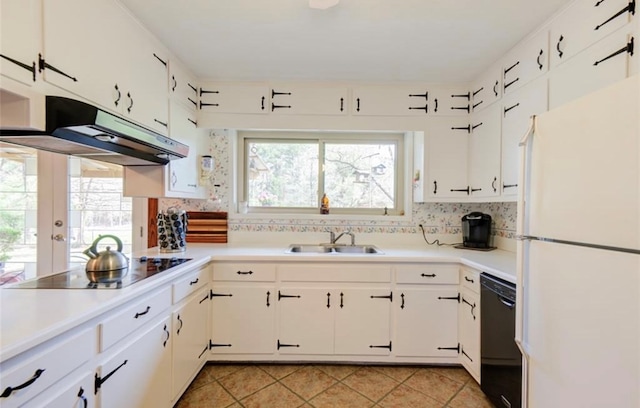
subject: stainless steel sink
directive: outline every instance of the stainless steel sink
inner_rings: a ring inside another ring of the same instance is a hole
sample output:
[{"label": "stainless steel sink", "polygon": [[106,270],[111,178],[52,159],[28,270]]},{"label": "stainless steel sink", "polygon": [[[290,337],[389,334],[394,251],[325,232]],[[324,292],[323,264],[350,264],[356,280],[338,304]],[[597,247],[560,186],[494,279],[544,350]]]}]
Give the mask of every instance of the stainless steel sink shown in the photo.
[{"label": "stainless steel sink", "polygon": [[382,254],[383,252],[373,245],[346,245],[324,244],[291,244],[285,253],[305,253],[328,254],[340,254],[344,253],[351,254]]}]

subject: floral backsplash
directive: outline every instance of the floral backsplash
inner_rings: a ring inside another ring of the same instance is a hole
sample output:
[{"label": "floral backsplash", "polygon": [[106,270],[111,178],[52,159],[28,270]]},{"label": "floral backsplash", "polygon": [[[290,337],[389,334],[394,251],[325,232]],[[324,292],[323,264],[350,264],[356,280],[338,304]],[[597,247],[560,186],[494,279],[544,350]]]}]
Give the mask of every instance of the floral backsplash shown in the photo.
[{"label": "floral backsplash", "polygon": [[[459,234],[461,230],[461,217],[469,212],[478,211],[491,215],[493,222],[493,235],[505,238],[514,238],[516,223],[516,202],[500,202],[496,203],[413,203],[411,221],[357,220],[328,218],[324,220],[270,218],[256,219],[255,215],[245,218],[234,218],[229,220],[229,232],[252,232],[256,231],[267,232],[323,232],[329,227],[349,227],[354,233],[403,233],[412,234],[421,232],[418,226],[422,224],[427,234]],[[229,133],[224,130],[211,131],[211,142],[210,153],[214,160],[215,167],[210,180],[210,198],[206,200],[184,199],[159,199],[159,209],[163,211],[170,207],[175,207],[189,211],[229,211],[232,203],[231,151]]]}]

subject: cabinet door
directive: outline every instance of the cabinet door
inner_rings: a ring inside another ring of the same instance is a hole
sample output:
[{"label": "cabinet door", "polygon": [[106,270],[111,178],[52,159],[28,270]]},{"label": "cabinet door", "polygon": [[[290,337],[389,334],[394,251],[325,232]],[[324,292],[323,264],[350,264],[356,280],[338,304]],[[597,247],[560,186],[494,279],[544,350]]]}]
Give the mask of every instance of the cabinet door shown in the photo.
[{"label": "cabinet door", "polygon": [[425,116],[433,111],[434,107],[431,103],[428,87],[406,86],[362,86],[353,89],[351,109],[353,115],[376,116]]},{"label": "cabinet door", "polygon": [[94,372],[82,369],[80,373],[70,375],[56,384],[56,385],[41,393],[22,407],[27,408],[34,407],[75,408],[95,407],[94,398]]},{"label": "cabinet door", "polygon": [[271,97],[270,112],[278,114],[325,115],[347,115],[347,105],[348,91],[346,87],[316,86],[309,86],[291,85],[289,86],[275,86],[271,88]]},{"label": "cabinet door", "polygon": [[273,354],[276,340],[275,335],[275,305],[277,301],[277,294],[273,286],[252,284],[242,285],[227,285],[214,283],[212,291],[211,316],[212,328],[211,338],[213,354]]},{"label": "cabinet door", "polygon": [[502,97],[502,67],[493,67],[481,75],[471,86],[471,97],[472,99],[471,112],[481,111]]},{"label": "cabinet door", "polygon": [[465,115],[469,113],[471,109],[470,100],[471,102],[471,93],[466,86],[458,86],[456,87],[436,88],[429,91],[430,108],[429,113],[435,115],[445,115],[449,116],[454,115]]},{"label": "cabinet door", "polygon": [[36,81],[37,60],[40,44],[39,37],[40,23],[38,19],[39,0],[2,0],[1,5],[2,13],[0,17],[0,54],[4,57],[0,58],[0,73],[3,75],[31,86]]},{"label": "cabinet door", "polygon": [[468,197],[466,191],[468,184],[467,168],[469,136],[467,129],[469,125],[468,117],[457,119],[451,118],[434,120],[430,123],[426,138],[426,145],[425,149],[427,182],[424,187],[427,192],[427,197],[431,199]]},{"label": "cabinet door", "polygon": [[177,397],[193,378],[208,356],[209,344],[209,339],[207,327],[209,304],[208,287],[189,297],[189,300],[172,313],[173,353],[173,380],[172,397]]},{"label": "cabinet door", "polygon": [[[54,2],[42,2],[43,12],[43,33],[44,49],[43,56],[47,64],[63,73],[57,72],[52,68],[47,68],[42,72],[45,81],[91,101],[112,110],[120,110],[125,102],[126,71],[121,60],[122,51],[121,46],[126,41],[120,28],[123,24],[123,12],[112,0],[98,0],[89,2],[82,0],[61,0]],[[83,16],[73,19],[72,25],[69,20],[69,16]]]},{"label": "cabinet door", "polygon": [[336,316],[335,327],[335,354],[368,355],[389,355],[392,349],[392,344],[390,338],[390,312],[393,298],[390,289],[352,289],[336,290],[331,292],[330,306],[335,309]]},{"label": "cabinet door", "polygon": [[503,94],[508,94],[518,89],[548,71],[548,63],[549,59],[548,46],[548,31],[543,29],[540,33],[524,43],[519,45],[505,57],[503,69]]},{"label": "cabinet door", "polygon": [[464,289],[461,292],[461,299],[458,316],[459,322],[460,358],[463,365],[479,382],[480,378],[480,305],[478,295],[468,290]]},{"label": "cabinet door", "polygon": [[469,184],[472,197],[483,197],[496,196],[500,194],[500,180],[501,138],[501,108],[500,104],[495,104],[473,115],[471,123],[472,131],[470,136],[469,151]]},{"label": "cabinet door", "polygon": [[281,354],[326,354],[330,355],[334,353],[334,312],[336,308],[330,305],[335,302],[335,297],[327,288],[312,288],[290,287],[283,286],[278,292],[276,297],[279,308],[279,334],[276,345]]},{"label": "cabinet door", "polygon": [[203,147],[198,134],[195,123],[196,122],[194,113],[189,111],[184,105],[180,104],[177,101],[171,100],[171,109],[170,136],[176,140],[189,146],[189,153],[187,157],[180,159],[170,161],[168,165],[168,181],[167,179],[168,190],[175,193],[180,193],[197,194],[199,187],[199,160]]},{"label": "cabinet door", "polygon": [[396,327],[394,349],[395,355],[410,357],[456,357],[458,352],[457,314],[458,310],[458,291],[454,289],[426,288],[403,288],[394,291],[394,308]]},{"label": "cabinet door", "polygon": [[169,90],[171,98],[184,105],[191,111],[195,112],[197,109],[198,93],[197,80],[176,60],[169,60]]},{"label": "cabinet door", "polygon": [[618,0],[592,1],[580,0],[574,2],[559,16],[552,22],[550,29],[551,67],[555,67],[570,59],[581,51],[627,24],[631,19],[633,14],[626,10],[632,3],[628,0]]},{"label": "cabinet door", "polygon": [[171,335],[170,331],[171,321],[168,317],[142,331],[132,334],[132,340],[119,350],[112,352],[100,366],[96,375],[96,393],[101,407],[169,407],[171,399]]},{"label": "cabinet door", "polygon": [[[630,58],[637,58],[638,53],[634,53],[635,57],[631,56],[631,51],[628,47],[633,39],[628,30],[624,29],[609,36],[585,50],[557,68],[551,71],[549,81],[549,109],[553,109],[565,103],[578,98],[627,77],[629,69]],[[616,52],[623,50],[620,54],[613,56]]]},{"label": "cabinet door", "polygon": [[216,113],[237,113],[256,114],[261,113],[265,114],[270,112],[269,97],[269,89],[265,84],[223,83],[210,82],[201,84],[199,107],[203,112]]},{"label": "cabinet door", "polygon": [[519,191],[518,186],[519,161],[520,155],[518,144],[528,129],[531,123],[531,116],[546,112],[548,103],[547,79],[541,78],[505,97],[502,102],[502,172],[501,195],[506,196],[517,196]]}]

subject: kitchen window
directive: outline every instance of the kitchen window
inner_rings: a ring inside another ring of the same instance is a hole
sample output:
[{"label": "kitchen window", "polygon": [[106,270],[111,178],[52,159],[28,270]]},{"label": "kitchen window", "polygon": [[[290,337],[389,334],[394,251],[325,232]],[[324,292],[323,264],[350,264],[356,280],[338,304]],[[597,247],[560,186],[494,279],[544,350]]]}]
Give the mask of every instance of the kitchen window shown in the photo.
[{"label": "kitchen window", "polygon": [[404,211],[403,173],[404,133],[369,132],[365,133],[259,131],[240,131],[238,144],[240,164],[239,169],[241,185],[238,189],[241,212],[258,213],[282,213],[319,214],[322,195],[326,194],[329,199],[329,214],[396,215],[401,215]]}]

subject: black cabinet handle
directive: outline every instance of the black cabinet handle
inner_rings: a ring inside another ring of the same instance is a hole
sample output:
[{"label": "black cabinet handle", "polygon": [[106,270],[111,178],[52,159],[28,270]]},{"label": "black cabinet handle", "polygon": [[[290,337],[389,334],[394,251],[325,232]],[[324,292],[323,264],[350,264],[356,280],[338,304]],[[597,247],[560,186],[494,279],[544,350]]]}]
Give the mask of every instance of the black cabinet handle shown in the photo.
[{"label": "black cabinet handle", "polygon": [[10,386],[6,387],[4,391],[0,394],[0,398],[4,398],[9,397],[12,393],[14,391],[23,389],[33,384],[45,371],[45,369],[37,369],[31,378],[25,382],[17,386],[13,387]]},{"label": "black cabinet handle", "polygon": [[541,70],[543,69],[543,65],[540,60],[543,55],[543,51],[544,50],[540,49],[539,53],[536,59],[537,65],[538,63],[539,70]]},{"label": "black cabinet handle", "polygon": [[266,306],[269,307],[270,307],[270,291],[267,291],[266,294]]},{"label": "black cabinet handle", "polygon": [[423,273],[419,276],[424,277],[436,277],[436,274],[425,274]]},{"label": "black cabinet handle", "polygon": [[452,107],[449,109],[454,110],[463,110],[467,112],[468,114],[470,111],[470,106],[468,103],[466,106],[458,107]]},{"label": "black cabinet handle", "polygon": [[466,276],[464,277],[465,281],[469,282],[474,283],[474,280],[469,278]]},{"label": "black cabinet handle", "polygon": [[463,189],[452,189],[449,191],[454,192],[466,192],[468,196],[470,193],[470,187],[468,186],[467,188]]},{"label": "black cabinet handle", "polygon": [[74,77],[64,72],[49,64],[43,59],[41,54],[39,54],[38,65],[39,66],[38,71],[41,72],[46,69],[48,69],[61,75],[70,79],[75,82],[78,82],[77,78]]},{"label": "black cabinet handle", "polygon": [[239,275],[249,275],[253,274],[253,271],[252,270],[246,271],[242,271],[238,270],[237,273]]},{"label": "black cabinet handle", "polygon": [[261,99],[261,110],[264,110],[265,108],[265,96],[262,96]]},{"label": "black cabinet handle", "polygon": [[278,290],[278,301],[279,301],[283,298],[301,298],[301,296],[299,295],[291,295],[281,294],[280,290],[279,292]]},{"label": "black cabinet handle", "polygon": [[327,294],[327,308],[330,308],[330,297],[331,295],[329,291]]},{"label": "black cabinet handle", "polygon": [[178,329],[177,330],[176,334],[179,335],[184,323],[183,324],[183,320],[181,318],[180,314],[177,315],[177,320],[179,321],[180,325]]},{"label": "black cabinet handle", "polygon": [[634,48],[634,39],[632,36],[629,41],[625,46],[609,55],[595,62],[594,65],[595,66],[622,53],[626,52],[632,56],[633,56]]},{"label": "black cabinet handle", "polygon": [[189,284],[190,286],[198,283],[199,282],[199,278],[196,278],[194,281],[190,281]]},{"label": "black cabinet handle", "polygon": [[368,347],[373,348],[387,348],[391,353],[392,349],[392,342],[390,341],[388,345],[371,345]]},{"label": "black cabinet handle", "polygon": [[96,395],[104,382],[105,382],[114,374],[120,369],[127,364],[128,360],[123,360],[125,361],[108,374],[101,378],[96,372],[94,379],[94,392]]},{"label": "black cabinet handle", "polygon": [[507,107],[504,108],[504,112],[503,114],[505,118],[506,116],[506,114],[513,109],[519,106],[519,103],[516,103],[516,104],[507,108]]},{"label": "black cabinet handle", "polygon": [[187,120],[195,126],[197,127],[197,121],[192,120],[191,118],[187,118]]},{"label": "black cabinet handle", "polygon": [[563,57],[563,52],[560,48],[561,44],[564,39],[563,35],[560,35],[559,39],[558,40],[556,45],[556,49],[558,54],[558,57],[561,58]]},{"label": "black cabinet handle", "polygon": [[403,309],[404,309],[405,305],[405,296],[403,292],[401,295],[401,304],[400,308]]},{"label": "black cabinet handle", "polygon": [[188,87],[192,89],[197,96],[197,88],[192,85],[193,84],[187,83]]},{"label": "black cabinet handle", "polygon": [[7,56],[0,54],[0,57],[5,59],[20,67],[29,71],[32,73],[33,82],[37,81],[36,80],[36,65],[35,61],[30,65],[26,64]]},{"label": "black cabinet handle", "polygon": [[471,310],[471,314],[474,320],[476,319],[475,313],[476,303],[472,304],[469,302],[463,297],[462,298],[462,302],[470,306]]},{"label": "black cabinet handle", "polygon": [[173,76],[172,74],[173,85],[171,89],[173,93],[174,91],[175,93],[176,86],[177,88],[177,81],[174,74]]},{"label": "black cabinet handle", "polygon": [[423,106],[425,107],[410,107],[407,109],[412,110],[424,110],[425,114],[429,113],[428,112],[428,105]]},{"label": "black cabinet handle", "polygon": [[434,101],[435,104],[434,111],[436,114],[438,111],[438,98],[435,98]]},{"label": "black cabinet handle", "polygon": [[159,57],[156,53],[153,53],[153,56],[159,61],[166,67],[167,67],[167,61],[165,61]]},{"label": "black cabinet handle", "polygon": [[503,75],[503,76],[506,80],[507,73],[509,72],[517,66],[518,66],[520,62],[518,61],[512,65],[504,70]]},{"label": "black cabinet handle", "polygon": [[159,124],[165,127],[168,127],[168,124],[159,120],[154,118],[154,121]]},{"label": "black cabinet handle", "polygon": [[426,92],[423,94],[409,94],[409,97],[416,97],[425,98],[428,102],[428,91],[424,91]]},{"label": "black cabinet handle", "polygon": [[117,84],[117,82],[114,87],[117,93],[117,98],[114,102],[115,106],[117,107],[121,98],[122,95]]},{"label": "black cabinet handle", "polygon": [[434,180],[434,188],[433,193],[434,195],[437,194],[437,181]]},{"label": "black cabinet handle", "polygon": [[340,111],[342,112],[344,109],[344,98],[341,97],[340,100]]},{"label": "black cabinet handle", "polygon": [[358,98],[356,99],[357,105],[356,111],[359,112],[360,110],[360,98]]},{"label": "black cabinet handle", "polygon": [[279,350],[280,348],[289,347],[293,347],[297,348],[301,347],[297,344],[289,344],[281,343],[278,338],[277,343],[277,350]]},{"label": "black cabinet handle", "polygon": [[390,295],[379,296],[373,295],[370,296],[371,299],[389,299],[392,303],[393,299],[393,294],[394,293],[390,292]]},{"label": "black cabinet handle", "polygon": [[168,342],[170,337],[170,333],[167,328],[167,325],[165,324],[163,329],[167,336],[163,343],[163,347],[166,347],[167,342]]},{"label": "black cabinet handle", "polygon": [[147,306],[144,312],[137,312],[134,317],[136,319],[142,316],[147,314],[150,311],[151,307],[149,306]]},{"label": "black cabinet handle", "polygon": [[454,98],[467,98],[465,99],[470,100],[471,98],[471,92],[469,91],[468,93],[464,94],[452,94],[451,97]]},{"label": "black cabinet handle", "polygon": [[469,133],[471,133],[471,125],[469,124],[468,126],[464,127],[451,127],[451,130],[465,130]]},{"label": "black cabinet handle", "polygon": [[494,178],[491,185],[494,193],[498,192],[497,191],[496,183],[497,181],[497,177],[494,177]]},{"label": "black cabinet handle", "polygon": [[87,399],[85,395],[84,397],[84,389],[81,387],[80,387],[77,397],[81,399],[83,402],[83,407],[86,408],[87,408],[88,404],[88,400]]},{"label": "black cabinet handle", "polygon": [[130,100],[130,104],[127,109],[128,113],[131,113],[131,110],[134,104],[134,102],[131,96],[130,91],[129,93],[128,91],[127,96]]},{"label": "black cabinet handle", "polygon": [[499,81],[497,79],[493,87],[493,91],[495,96],[497,97],[498,95],[498,93],[497,89],[499,85]]},{"label": "black cabinet handle", "polygon": [[625,7],[603,22],[595,27],[594,30],[597,30],[608,23],[627,12],[634,16],[635,12],[635,0],[631,0],[626,7]]},{"label": "black cabinet handle", "polygon": [[343,299],[344,301],[344,295],[341,291],[340,296],[340,308],[343,308],[344,306]]}]

